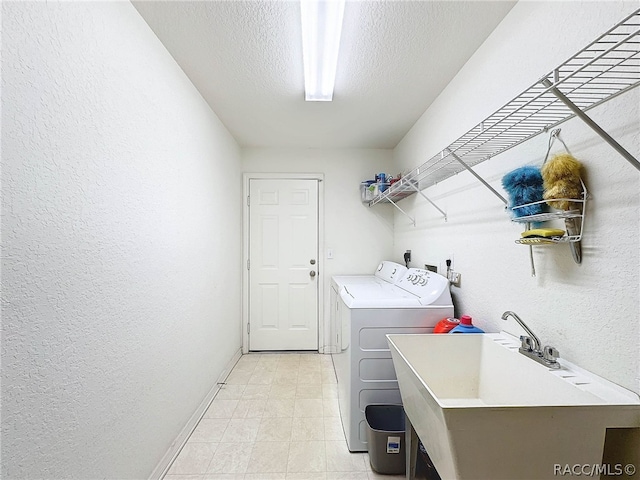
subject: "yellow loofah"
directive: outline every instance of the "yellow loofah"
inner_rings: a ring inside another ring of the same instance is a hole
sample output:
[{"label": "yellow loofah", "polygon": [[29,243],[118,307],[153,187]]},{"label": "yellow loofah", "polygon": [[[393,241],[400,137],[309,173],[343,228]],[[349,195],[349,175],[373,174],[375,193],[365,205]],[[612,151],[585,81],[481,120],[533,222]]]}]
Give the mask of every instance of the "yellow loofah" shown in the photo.
[{"label": "yellow loofah", "polygon": [[571,155],[567,154],[560,154],[554,156],[546,163],[542,167],[541,171],[544,181],[551,181],[564,178],[579,178],[582,166],[580,162]]},{"label": "yellow loofah", "polygon": [[545,191],[543,196],[547,203],[554,208],[565,210],[571,210],[574,206],[574,202],[564,200],[550,201],[554,199],[565,199],[580,198],[582,191],[582,184],[576,185],[570,182],[566,182],[561,180],[561,181],[555,183],[553,187]]},{"label": "yellow loofah", "polygon": [[[581,198],[582,190],[581,176],[580,173],[582,165],[579,161],[569,154],[561,154],[553,157],[542,167],[541,172],[543,178],[544,192],[544,200]],[[573,203],[565,200],[559,201],[547,201],[548,204],[554,208],[565,210],[569,210],[573,208]]]}]

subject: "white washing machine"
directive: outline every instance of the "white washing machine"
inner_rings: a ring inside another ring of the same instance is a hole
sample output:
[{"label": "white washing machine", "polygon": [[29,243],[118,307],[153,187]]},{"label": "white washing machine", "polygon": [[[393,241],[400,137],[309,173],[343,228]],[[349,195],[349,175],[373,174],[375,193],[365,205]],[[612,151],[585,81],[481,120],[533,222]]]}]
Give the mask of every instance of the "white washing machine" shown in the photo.
[{"label": "white washing machine", "polygon": [[390,261],[382,261],[378,266],[374,274],[364,275],[351,275],[333,276],[331,280],[330,301],[330,323],[331,339],[330,344],[325,347],[325,353],[336,353],[340,352],[340,326],[338,317],[340,299],[339,294],[341,287],[356,285],[368,285],[373,284],[384,285],[397,283],[404,275],[407,271],[406,266]]},{"label": "white washing machine", "polygon": [[453,309],[448,280],[443,276],[421,269],[409,269],[396,284],[346,284],[340,287],[336,319],[340,325],[338,339],[340,350],[332,355],[338,383],[338,396],[342,423],[349,450],[354,452],[367,451],[366,430],[364,411],[367,404],[402,404],[394,368],[385,334],[398,333],[432,333],[434,325],[443,318],[453,317]]},{"label": "white washing machine", "polygon": [[355,275],[333,276],[331,284],[333,290],[339,291],[340,287],[347,285],[368,284],[376,283],[379,284],[395,284],[402,278],[407,271],[406,266],[390,261],[382,261],[378,266],[374,274],[366,275]]}]

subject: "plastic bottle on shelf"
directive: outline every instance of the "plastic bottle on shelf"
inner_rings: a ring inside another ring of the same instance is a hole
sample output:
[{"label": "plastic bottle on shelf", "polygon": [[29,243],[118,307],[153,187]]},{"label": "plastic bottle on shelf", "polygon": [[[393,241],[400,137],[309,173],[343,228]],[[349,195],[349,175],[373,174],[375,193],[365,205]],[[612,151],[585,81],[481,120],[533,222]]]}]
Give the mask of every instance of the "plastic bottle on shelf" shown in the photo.
[{"label": "plastic bottle on shelf", "polygon": [[379,185],[379,192],[381,193],[385,191],[388,185],[386,181],[386,174],[384,173],[379,173],[377,176],[379,182],[378,187]]},{"label": "plastic bottle on shelf", "polygon": [[449,332],[450,334],[459,333],[484,333],[484,331],[477,327],[473,326],[472,321],[472,317],[467,315],[463,315],[460,319],[460,324],[454,328]]}]

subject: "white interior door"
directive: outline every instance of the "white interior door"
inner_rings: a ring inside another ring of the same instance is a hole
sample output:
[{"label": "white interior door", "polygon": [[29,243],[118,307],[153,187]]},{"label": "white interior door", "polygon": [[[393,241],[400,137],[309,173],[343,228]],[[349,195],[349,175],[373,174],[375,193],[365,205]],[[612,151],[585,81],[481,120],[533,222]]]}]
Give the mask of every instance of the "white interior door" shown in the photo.
[{"label": "white interior door", "polygon": [[288,179],[250,179],[249,194],[249,350],[318,350],[318,180]]}]

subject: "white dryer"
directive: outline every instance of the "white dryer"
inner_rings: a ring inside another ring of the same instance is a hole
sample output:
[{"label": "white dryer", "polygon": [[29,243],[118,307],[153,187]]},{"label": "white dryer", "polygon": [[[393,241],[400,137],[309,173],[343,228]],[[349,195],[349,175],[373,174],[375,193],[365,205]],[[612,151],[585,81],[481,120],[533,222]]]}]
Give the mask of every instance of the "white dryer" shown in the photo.
[{"label": "white dryer", "polygon": [[342,423],[349,451],[367,451],[366,430],[364,411],[367,404],[402,404],[394,368],[385,334],[396,333],[431,333],[437,322],[444,318],[454,316],[448,280],[443,276],[421,269],[409,269],[396,284],[345,284],[340,289],[337,319],[340,323],[339,334],[340,351],[332,355],[338,383],[338,396]]}]

